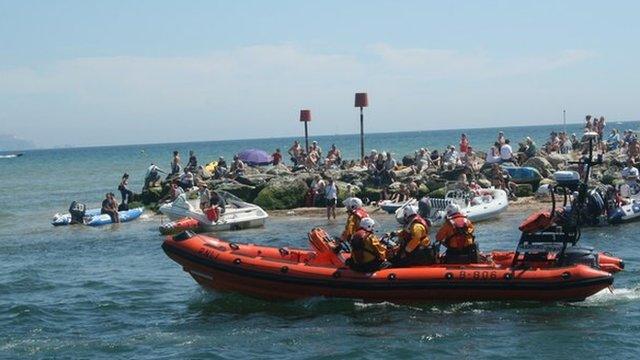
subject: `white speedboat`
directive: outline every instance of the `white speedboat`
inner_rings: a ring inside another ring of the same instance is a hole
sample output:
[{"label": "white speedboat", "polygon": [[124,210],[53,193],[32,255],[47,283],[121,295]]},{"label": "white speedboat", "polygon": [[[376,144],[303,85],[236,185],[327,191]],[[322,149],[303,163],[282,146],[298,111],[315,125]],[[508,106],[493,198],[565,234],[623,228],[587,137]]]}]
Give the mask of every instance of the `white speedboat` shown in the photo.
[{"label": "white speedboat", "polygon": [[173,222],[187,218],[198,221],[198,230],[206,232],[215,231],[236,230],[259,227],[263,226],[268,215],[262,208],[256,205],[245,202],[233,195],[226,192],[218,191],[218,194],[224,198],[226,202],[226,208],[224,212],[221,212],[216,220],[211,220],[199,207],[199,199],[188,200],[186,194],[180,195],[174,202],[162,205],[159,210],[163,214],[169,217]]},{"label": "white speedboat", "polygon": [[[508,196],[504,190],[496,189],[481,189],[473,191],[451,190],[447,192],[444,199],[433,198],[429,198],[429,205],[427,210],[429,213],[427,217],[433,226],[439,226],[444,223],[446,216],[446,209],[447,205],[454,203],[460,206],[461,212],[474,222],[489,220],[497,217],[508,208]],[[403,206],[396,211],[396,220],[401,221],[403,216],[402,211]],[[410,203],[407,205],[415,205],[415,203]]]}]

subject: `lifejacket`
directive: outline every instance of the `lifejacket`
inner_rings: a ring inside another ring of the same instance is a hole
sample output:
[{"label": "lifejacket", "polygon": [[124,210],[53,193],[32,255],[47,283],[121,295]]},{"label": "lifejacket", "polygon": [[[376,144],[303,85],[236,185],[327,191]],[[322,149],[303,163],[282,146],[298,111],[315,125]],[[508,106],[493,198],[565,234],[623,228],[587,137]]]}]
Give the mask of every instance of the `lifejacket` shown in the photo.
[{"label": "lifejacket", "polygon": [[359,208],[354,211],[349,213],[345,227],[345,229],[342,234],[342,240],[347,241],[358,231],[360,221],[365,218],[369,216],[365,209]]},{"label": "lifejacket", "polygon": [[429,222],[419,215],[415,215],[411,221],[405,225],[403,230],[400,234],[401,239],[405,241],[407,241],[411,240],[411,235],[412,229],[415,224],[419,224],[423,225],[428,235],[428,231],[430,224]]},{"label": "lifejacket", "polygon": [[461,250],[473,245],[475,237],[474,238],[472,224],[468,218],[460,213],[456,213],[447,218],[447,222],[453,231],[444,241],[445,247],[452,249]]},{"label": "lifejacket", "polygon": [[385,257],[385,251],[384,249],[372,232],[367,231],[363,229],[360,229],[354,233],[350,240],[351,248],[351,255],[352,261],[356,264],[364,264],[376,261],[384,261]]},{"label": "lifejacket", "polygon": [[369,216],[367,212],[364,208],[358,208],[357,210],[352,213],[359,219],[357,220],[361,220],[364,218],[370,217]]},{"label": "lifejacket", "polygon": [[[401,240],[401,253],[407,254],[412,253],[417,249],[421,247],[427,247],[430,245],[430,241],[428,233],[429,231],[429,222],[420,216],[416,214],[409,223],[405,225],[404,229],[400,232],[399,236]],[[412,238],[413,234],[413,228],[418,224],[423,226],[425,230],[424,236],[417,240]],[[411,250],[407,251],[407,247],[411,247]]]}]

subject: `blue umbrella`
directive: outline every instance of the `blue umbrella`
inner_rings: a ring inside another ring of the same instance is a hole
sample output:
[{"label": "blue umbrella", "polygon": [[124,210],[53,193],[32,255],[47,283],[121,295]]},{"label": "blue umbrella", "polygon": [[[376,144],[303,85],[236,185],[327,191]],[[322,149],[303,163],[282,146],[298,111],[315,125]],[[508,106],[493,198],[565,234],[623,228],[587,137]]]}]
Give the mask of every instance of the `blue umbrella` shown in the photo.
[{"label": "blue umbrella", "polygon": [[239,159],[249,165],[269,165],[273,159],[271,155],[264,151],[259,149],[248,149],[243,151],[238,154]]}]

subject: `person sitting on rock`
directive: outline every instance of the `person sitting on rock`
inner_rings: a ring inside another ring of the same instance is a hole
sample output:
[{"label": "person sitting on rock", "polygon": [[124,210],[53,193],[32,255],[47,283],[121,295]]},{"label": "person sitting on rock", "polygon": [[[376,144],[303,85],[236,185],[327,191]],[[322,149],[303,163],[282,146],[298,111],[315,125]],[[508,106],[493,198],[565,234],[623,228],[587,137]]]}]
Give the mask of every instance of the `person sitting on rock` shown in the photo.
[{"label": "person sitting on rock", "polygon": [[443,155],[442,160],[443,158],[443,166],[448,169],[452,169],[456,167],[456,166],[460,164],[459,154],[458,153],[453,145],[450,145],[447,149],[447,150]]},{"label": "person sitting on rock", "polygon": [[227,173],[228,169],[228,166],[224,157],[220,156],[218,160],[217,165],[215,169],[215,172],[214,177],[217,179],[224,177]]},{"label": "person sitting on rock", "polygon": [[394,194],[391,198],[390,200],[393,202],[398,203],[403,203],[409,200],[410,198],[410,194],[405,184],[400,184],[399,189],[399,191]]},{"label": "person sitting on rock", "polygon": [[433,250],[430,246],[429,229],[429,222],[418,214],[419,210],[417,206],[405,206],[402,210],[403,215],[402,219],[403,227],[400,231],[389,234],[391,236],[397,235],[400,240],[398,246],[393,250],[394,254],[390,261],[397,267],[430,264],[435,262],[435,258]]},{"label": "person sitting on rock", "polygon": [[193,150],[190,150],[189,153],[189,159],[185,169],[187,169],[192,172],[195,172],[197,168],[197,158]]},{"label": "person sitting on rock", "polygon": [[243,163],[237,155],[235,156],[234,157],[234,161],[231,166],[229,172],[233,175],[237,177],[238,176],[243,176],[245,171],[245,166],[244,161]]},{"label": "person sitting on rock", "polygon": [[153,163],[151,163],[146,172],[144,185],[143,186],[143,190],[145,190],[152,186],[156,186],[157,184],[161,179],[159,174],[160,172],[165,173],[165,171],[161,169],[156,165]]},{"label": "person sitting on rock", "polygon": [[356,197],[344,199],[343,203],[346,208],[347,212],[347,219],[344,230],[341,235],[340,240],[344,242],[348,242],[358,229],[361,220],[364,218],[369,216],[363,206],[363,201]]},{"label": "person sitting on rock", "polygon": [[386,249],[381,243],[380,239],[375,235],[374,230],[376,223],[371,217],[365,217],[359,223],[358,229],[353,235],[350,240],[351,256],[346,263],[351,269],[355,271],[369,273],[392,265],[386,261]]},{"label": "person sitting on rock", "polygon": [[342,161],[342,156],[340,151],[336,146],[335,144],[332,144],[330,149],[328,152],[327,157],[327,161],[330,161],[331,164],[340,165]]},{"label": "person sitting on rock", "polygon": [[182,194],[184,194],[184,190],[179,186],[179,182],[176,180],[176,181],[172,182],[168,193],[166,196],[159,200],[159,203],[169,203],[174,201]]},{"label": "person sitting on rock", "polygon": [[322,148],[319,146],[317,141],[313,141],[311,147],[310,145],[309,151],[315,151],[318,157],[318,159],[321,159],[322,157]]},{"label": "person sitting on rock", "polygon": [[436,235],[436,240],[444,245],[447,249],[445,257],[445,263],[474,263],[478,261],[477,246],[475,242],[474,229],[474,225],[466,216],[461,213],[460,208],[457,204],[448,204],[446,211],[447,215],[444,223]]},{"label": "person sitting on rock", "polygon": [[195,185],[195,178],[193,174],[189,170],[185,170],[185,172],[180,178],[180,185],[183,189],[187,191],[194,187]]},{"label": "person sitting on rock", "polygon": [[501,145],[500,150],[500,161],[501,163],[508,162],[515,162],[512,148],[510,145],[510,140],[506,139],[503,145]]},{"label": "person sitting on rock", "polygon": [[527,136],[524,142],[525,148],[523,152],[525,156],[524,161],[528,160],[530,158],[537,156],[537,152],[538,152],[536,143],[532,140],[532,138]]}]

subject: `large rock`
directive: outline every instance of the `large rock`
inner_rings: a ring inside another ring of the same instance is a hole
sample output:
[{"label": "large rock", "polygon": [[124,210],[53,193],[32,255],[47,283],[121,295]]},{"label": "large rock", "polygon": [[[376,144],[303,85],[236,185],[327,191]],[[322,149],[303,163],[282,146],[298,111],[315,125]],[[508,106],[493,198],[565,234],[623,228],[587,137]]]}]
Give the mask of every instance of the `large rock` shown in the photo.
[{"label": "large rock", "polygon": [[446,194],[446,188],[442,187],[442,188],[437,189],[430,192],[428,195],[431,198],[444,198]]},{"label": "large rock", "polygon": [[440,189],[440,188],[444,188],[446,184],[446,181],[435,176],[432,176],[424,181],[424,184],[432,191]]},{"label": "large rock", "polygon": [[461,174],[465,173],[466,169],[465,167],[457,167],[455,168],[456,169],[443,171],[440,175],[442,178],[451,181],[457,181],[459,178]]},{"label": "large rock", "polygon": [[169,192],[162,187],[152,187],[145,190],[141,193],[139,198],[136,197],[132,200],[141,202],[146,205],[153,204],[151,203],[156,203]]},{"label": "large rock", "polygon": [[556,169],[558,169],[561,164],[564,168],[564,166],[568,161],[572,160],[571,156],[570,155],[566,155],[555,153],[551,153],[553,154],[549,154],[545,157],[548,162]]},{"label": "large rock", "polygon": [[250,186],[259,187],[264,187],[268,181],[274,178],[276,176],[269,174],[257,174],[253,175],[249,175],[239,176],[236,179],[239,183]]},{"label": "large rock", "polygon": [[361,191],[360,195],[362,199],[368,199],[368,200],[373,202],[373,201],[377,202],[380,201],[382,190],[383,189],[372,187],[366,187]]},{"label": "large rock", "polygon": [[551,176],[555,170],[553,165],[546,159],[538,156],[535,156],[528,159],[522,166],[528,167],[532,167],[538,170],[542,176],[546,178]]},{"label": "large rock", "polygon": [[305,181],[299,178],[289,177],[280,178],[274,179],[268,183],[266,187],[260,191],[254,201],[256,204],[268,210],[277,209],[290,209],[302,206],[309,187]]},{"label": "large rock", "polygon": [[366,170],[354,171],[356,170],[344,170],[341,174],[340,180],[349,183],[362,187],[362,184],[366,183],[369,179],[370,175]]},{"label": "large rock", "polygon": [[225,191],[230,193],[247,202],[253,202],[254,199],[259,191],[257,187],[238,183],[228,182],[220,183],[214,186],[215,190]]},{"label": "large rock", "polygon": [[274,175],[278,176],[289,175],[291,174],[291,171],[283,164],[279,164],[277,165],[272,167],[266,171],[266,174]]},{"label": "large rock", "polygon": [[398,181],[405,181],[410,177],[415,174],[415,171],[410,167],[405,167],[405,168],[398,170],[396,170],[392,171],[394,178]]}]

